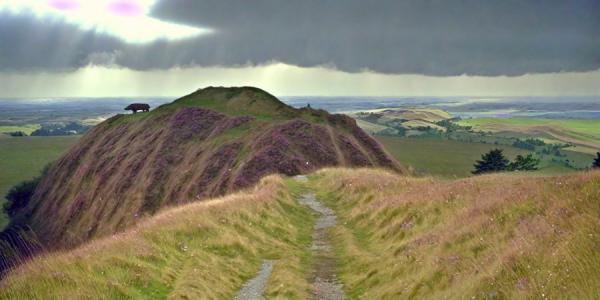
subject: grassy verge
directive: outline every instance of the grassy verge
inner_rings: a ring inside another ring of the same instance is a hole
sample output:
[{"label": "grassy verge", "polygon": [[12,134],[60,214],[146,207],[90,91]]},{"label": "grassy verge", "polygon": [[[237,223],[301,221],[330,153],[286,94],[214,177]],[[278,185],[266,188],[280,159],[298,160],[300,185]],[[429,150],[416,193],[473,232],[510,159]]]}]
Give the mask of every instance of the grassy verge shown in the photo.
[{"label": "grassy verge", "polygon": [[320,199],[336,211],[339,221],[335,231],[335,246],[340,262],[340,277],[350,298],[385,299],[594,299],[600,294],[600,235],[597,230],[600,223],[600,173],[583,173],[560,177],[529,177],[504,174],[485,176],[453,181],[419,178],[402,177],[382,171],[331,169],[319,172],[310,179]]},{"label": "grassy verge", "polygon": [[[38,176],[45,165],[55,160],[77,141],[78,136],[68,136],[66,137],[36,137],[0,138],[0,205],[4,204],[4,197],[10,188],[21,181],[32,179],[33,177]],[[5,227],[8,220],[2,211],[0,214],[0,230]]]},{"label": "grassy verge", "polygon": [[291,190],[281,178],[273,176],[262,180],[254,190],[204,202],[193,203],[164,211],[121,234],[95,241],[73,251],[53,254],[37,258],[9,274],[0,290],[0,298],[20,299],[77,298],[91,297],[149,299],[181,298],[194,299],[231,299],[246,281],[255,275],[264,259],[277,260],[266,293],[268,298],[307,299],[308,284],[305,275],[310,259],[308,251],[314,219],[308,208],[301,206],[292,198],[301,188],[290,182]]}]

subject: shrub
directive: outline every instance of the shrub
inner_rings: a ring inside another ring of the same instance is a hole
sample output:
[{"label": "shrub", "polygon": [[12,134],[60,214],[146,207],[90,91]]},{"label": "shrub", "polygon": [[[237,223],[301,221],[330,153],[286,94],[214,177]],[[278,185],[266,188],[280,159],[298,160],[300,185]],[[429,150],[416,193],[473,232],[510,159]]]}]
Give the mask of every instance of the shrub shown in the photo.
[{"label": "shrub", "polygon": [[27,206],[40,180],[40,177],[37,177],[31,180],[22,182],[11,188],[5,197],[7,201],[4,205],[4,210],[7,214],[11,218],[15,216],[18,212],[18,211]]},{"label": "shrub", "polygon": [[597,156],[594,161],[592,165],[592,168],[599,169],[600,167],[600,152],[597,152]]},{"label": "shrub", "polygon": [[517,155],[515,161],[510,163],[509,166],[509,170],[514,171],[533,171],[538,169],[538,164],[540,163],[540,159],[534,158],[532,154],[526,155],[528,156]]}]

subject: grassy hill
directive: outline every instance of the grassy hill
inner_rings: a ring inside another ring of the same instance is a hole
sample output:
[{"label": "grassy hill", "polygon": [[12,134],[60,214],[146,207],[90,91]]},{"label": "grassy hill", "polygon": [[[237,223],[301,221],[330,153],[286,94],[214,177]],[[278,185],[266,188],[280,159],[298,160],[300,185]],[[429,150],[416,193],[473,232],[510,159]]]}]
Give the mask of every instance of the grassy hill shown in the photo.
[{"label": "grassy hill", "polygon": [[600,221],[600,172],[584,173],[559,177],[529,177],[504,174],[484,176],[452,181],[404,177],[380,171],[364,170],[326,170],[318,172],[312,179],[313,186],[318,192],[318,196],[337,212],[338,224],[333,234],[340,262],[339,275],[350,298],[393,299],[595,299],[600,293],[600,239],[597,229]]},{"label": "grassy hill", "polygon": [[419,129],[428,128],[445,132],[447,129],[436,124],[436,122],[450,119],[453,117],[447,112],[439,109],[431,108],[413,107],[415,108],[385,108],[358,112],[351,115],[361,122],[358,124],[364,129],[373,134],[396,134],[399,129],[404,130]]},{"label": "grassy hill", "polygon": [[306,299],[308,295],[305,273],[311,259],[306,250],[310,245],[310,235],[314,218],[307,209],[293,200],[291,192],[280,177],[267,177],[254,190],[217,199],[189,204],[166,210],[157,215],[118,235],[97,240],[72,251],[45,255],[23,265],[2,281],[0,291],[0,299],[76,299],[81,298],[128,299],[161,299],[172,298],[195,299],[232,299],[235,293],[247,279],[253,276],[263,259],[278,260],[267,290],[267,296],[291,299]]},{"label": "grassy hill", "polygon": [[218,196],[252,186],[262,177],[275,173],[290,175],[307,173],[326,166],[384,167],[402,172],[402,167],[372,138],[360,129],[352,118],[309,108],[294,109],[264,91],[254,88],[208,88],[200,90],[150,112],[115,116],[93,128],[67,153],[52,165],[37,187],[31,201],[12,219],[11,228],[29,227],[39,238],[45,249],[72,247],[92,238],[111,234],[123,230],[136,223],[140,218],[153,214],[162,208]]},{"label": "grassy hill", "polygon": [[159,298],[230,299],[258,270],[263,259],[278,260],[266,286],[266,298],[307,299],[310,295],[308,281],[315,258],[311,256],[311,233],[316,217],[296,200],[306,191],[312,191],[337,214],[337,225],[328,233],[332,238],[338,264],[333,266],[349,299],[595,299],[600,292],[597,283],[600,279],[600,236],[597,231],[600,220],[600,172],[584,172],[554,177],[532,177],[510,174],[498,174],[455,180],[410,177],[373,169],[325,169],[312,174],[306,184],[274,176],[264,179],[253,191],[165,210],[120,234],[97,240],[73,250],[39,257],[15,270],[2,283],[0,298],[72,298],[101,295],[107,298]]}]

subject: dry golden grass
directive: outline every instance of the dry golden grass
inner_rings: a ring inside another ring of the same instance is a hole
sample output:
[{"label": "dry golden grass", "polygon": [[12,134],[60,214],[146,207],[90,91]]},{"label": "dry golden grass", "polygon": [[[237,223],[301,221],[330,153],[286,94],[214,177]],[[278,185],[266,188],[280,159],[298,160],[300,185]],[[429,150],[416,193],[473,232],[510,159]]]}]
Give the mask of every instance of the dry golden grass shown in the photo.
[{"label": "dry golden grass", "polygon": [[278,259],[274,271],[278,278],[271,280],[267,292],[269,296],[301,299],[307,296],[308,285],[304,275],[310,258],[308,250],[313,219],[308,209],[300,206],[294,200],[281,177],[271,176],[262,180],[260,184],[252,190],[218,199],[190,204],[167,210],[120,234],[94,241],[73,251],[50,254],[37,258],[15,270],[1,283],[0,299],[56,299],[107,298],[161,299],[168,298],[209,299],[223,299],[232,298],[246,280],[254,276],[264,259]]},{"label": "dry golden grass", "polygon": [[490,299],[555,299],[560,298],[583,299],[597,299],[600,291],[600,172],[591,172],[562,177],[528,177],[521,175],[498,174],[454,181],[404,177],[382,171],[368,170],[327,169],[319,172],[312,177],[313,186],[319,191],[318,195],[338,213],[339,223],[334,232],[336,247],[340,257],[340,275],[350,298],[383,299],[408,299],[412,298],[445,299],[485,298]]}]

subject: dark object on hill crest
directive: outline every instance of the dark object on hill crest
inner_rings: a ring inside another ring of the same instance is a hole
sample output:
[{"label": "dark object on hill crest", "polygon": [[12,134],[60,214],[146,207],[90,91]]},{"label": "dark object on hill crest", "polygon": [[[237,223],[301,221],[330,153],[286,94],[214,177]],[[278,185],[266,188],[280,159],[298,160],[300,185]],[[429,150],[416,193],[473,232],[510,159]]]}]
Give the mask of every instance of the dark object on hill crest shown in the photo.
[{"label": "dark object on hill crest", "polygon": [[150,108],[150,105],[142,103],[134,103],[129,105],[123,110],[129,110],[133,112],[134,114],[138,111],[149,112]]},{"label": "dark object on hill crest", "polygon": [[592,165],[592,168],[596,169],[600,169],[600,152],[597,152],[597,156],[594,161]]}]

